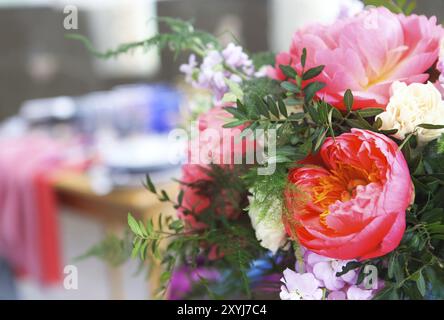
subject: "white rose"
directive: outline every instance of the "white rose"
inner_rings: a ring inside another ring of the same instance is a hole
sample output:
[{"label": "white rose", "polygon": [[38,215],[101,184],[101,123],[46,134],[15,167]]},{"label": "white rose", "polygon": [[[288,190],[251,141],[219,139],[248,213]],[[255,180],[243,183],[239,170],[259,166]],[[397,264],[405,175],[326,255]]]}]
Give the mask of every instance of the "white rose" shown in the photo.
[{"label": "white rose", "polygon": [[384,130],[398,129],[398,132],[393,136],[402,140],[409,134],[416,131],[419,143],[423,145],[440,137],[444,133],[444,129],[440,130],[431,130],[418,128],[418,125],[423,124],[444,125],[444,104],[440,93],[432,83],[428,82],[427,84],[415,83],[410,85],[400,82],[395,82],[392,86],[392,95],[385,111],[377,117],[382,120],[383,126],[380,128]]},{"label": "white rose", "polygon": [[265,202],[265,194],[257,193],[250,197],[249,215],[258,240],[261,244],[261,246],[275,253],[279,250],[278,249],[284,246],[286,242],[286,235],[284,226],[282,222],[282,206],[283,208],[282,200],[275,198],[271,200],[267,199]]}]

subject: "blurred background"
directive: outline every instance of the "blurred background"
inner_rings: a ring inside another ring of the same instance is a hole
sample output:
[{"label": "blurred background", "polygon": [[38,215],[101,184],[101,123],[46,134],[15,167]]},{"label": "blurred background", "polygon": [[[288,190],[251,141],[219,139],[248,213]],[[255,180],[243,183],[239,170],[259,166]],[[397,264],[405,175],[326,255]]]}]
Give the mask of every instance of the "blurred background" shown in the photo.
[{"label": "blurred background", "polygon": [[[66,33],[75,32],[87,36],[98,50],[113,48],[122,43],[144,39],[165,30],[152,19],[160,15],[194,21],[196,27],[217,35],[223,43],[237,40],[250,52],[287,50],[295,29],[313,22],[333,23],[337,18],[345,0],[94,0],[0,0],[0,299],[146,299],[151,297],[155,280],[148,281],[143,276],[133,277],[139,267],[132,262],[116,269],[96,259],[75,260],[109,233],[122,232],[128,212],[148,217],[163,209],[141,187],[144,174],[151,173],[155,181],[170,187],[166,181],[178,176],[178,167],[169,163],[167,155],[173,149],[182,147],[168,145],[167,133],[179,125],[190,109],[188,97],[195,93],[184,84],[177,68],[188,58],[184,56],[175,57],[168,51],[138,51],[105,61],[95,58],[79,41],[65,39]],[[420,0],[416,12],[444,19],[444,2],[439,0]],[[65,18],[72,12],[78,13],[77,29],[67,30],[64,26]]]}]

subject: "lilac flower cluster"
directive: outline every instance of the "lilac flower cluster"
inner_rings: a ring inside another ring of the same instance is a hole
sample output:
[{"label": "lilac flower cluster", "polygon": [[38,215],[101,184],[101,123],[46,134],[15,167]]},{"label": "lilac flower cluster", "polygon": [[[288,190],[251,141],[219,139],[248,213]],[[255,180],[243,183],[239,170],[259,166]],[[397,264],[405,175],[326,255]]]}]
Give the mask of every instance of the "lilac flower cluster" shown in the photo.
[{"label": "lilac flower cluster", "polygon": [[358,275],[356,271],[352,270],[338,278],[336,274],[342,271],[343,267],[351,261],[331,259],[317,254],[307,250],[303,250],[303,261],[297,263],[295,270],[286,269],[283,273],[281,292],[280,296],[282,300],[320,300],[324,299],[331,300],[369,300],[374,296],[378,289],[382,288],[383,284],[379,282],[375,285],[375,289],[366,289],[363,284],[357,285],[357,279]]},{"label": "lilac flower cluster", "polygon": [[209,47],[199,67],[195,54],[189,57],[188,64],[184,64],[180,67],[180,71],[186,75],[186,81],[197,88],[211,90],[216,100],[220,101],[229,90],[229,81],[236,83],[242,82],[242,77],[249,78],[253,76],[255,72],[253,62],[243,50],[240,46],[231,43],[221,52]]},{"label": "lilac flower cluster", "polygon": [[438,62],[437,67],[438,71],[441,73],[439,78],[439,82],[442,88],[443,87],[444,89],[444,57],[441,57]]}]

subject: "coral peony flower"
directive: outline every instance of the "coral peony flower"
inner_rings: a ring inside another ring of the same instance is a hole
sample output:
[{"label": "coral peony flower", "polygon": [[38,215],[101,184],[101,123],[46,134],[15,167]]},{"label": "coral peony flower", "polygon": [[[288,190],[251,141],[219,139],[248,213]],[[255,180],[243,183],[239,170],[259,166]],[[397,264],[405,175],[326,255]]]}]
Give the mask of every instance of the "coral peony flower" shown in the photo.
[{"label": "coral peony flower", "polygon": [[297,32],[294,36],[289,53],[279,54],[276,58],[276,68],[270,71],[270,76],[281,80],[285,79],[278,66],[292,64],[297,70],[301,71],[300,58],[304,47],[308,53],[306,69],[325,64],[325,70],[315,79],[328,85],[318,93],[318,97],[323,99],[335,106],[344,109],[343,97],[346,90],[351,89],[355,97],[354,109],[360,109],[368,107],[377,107],[386,108],[390,95],[390,86],[395,81],[401,81],[408,84],[416,82],[424,82],[428,80],[427,70],[435,64],[438,59],[440,47],[440,40],[444,35],[444,29],[438,25],[436,17],[429,19],[424,16],[410,15],[412,16],[397,15],[384,8],[372,8],[357,15],[328,26],[320,25],[314,25]]},{"label": "coral peony flower", "polygon": [[293,238],[298,239],[303,246],[320,255],[337,259],[368,259],[384,255],[397,247],[405,230],[405,212],[413,200],[413,188],[408,167],[402,153],[394,142],[386,136],[368,131],[353,128],[351,133],[346,133],[334,139],[330,138],[323,145],[318,156],[309,158],[304,161],[304,167],[293,169],[289,175],[289,185],[285,192],[286,212],[283,217],[287,232]]},{"label": "coral peony flower", "polygon": [[396,129],[398,130],[394,136],[399,139],[405,139],[409,133],[416,132],[420,145],[424,145],[429,142],[438,138],[444,133],[444,129],[434,130],[419,128],[419,125],[423,124],[444,125],[444,105],[441,94],[435,86],[431,83],[424,84],[416,83],[409,85],[399,82],[395,82],[392,87],[393,93],[385,112],[376,117],[382,120],[382,125],[381,129],[385,130]]}]

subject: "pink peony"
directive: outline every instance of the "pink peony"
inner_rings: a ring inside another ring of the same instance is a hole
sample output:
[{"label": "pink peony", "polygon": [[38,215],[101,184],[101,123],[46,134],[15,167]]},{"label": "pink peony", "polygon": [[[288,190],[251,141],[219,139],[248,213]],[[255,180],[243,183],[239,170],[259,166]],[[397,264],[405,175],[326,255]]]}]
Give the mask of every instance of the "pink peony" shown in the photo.
[{"label": "pink peony", "polygon": [[189,146],[189,161],[194,164],[207,165],[211,163],[228,165],[239,164],[243,162],[243,157],[247,152],[255,152],[255,142],[249,138],[240,138],[242,132],[243,126],[232,128],[223,128],[225,124],[233,120],[233,116],[220,106],[216,106],[200,116],[198,120],[198,125],[199,137],[191,142]]},{"label": "pink peony", "polygon": [[282,53],[276,56],[276,67],[270,71],[270,76],[284,81],[285,77],[279,69],[279,65],[293,65],[299,72],[301,69],[300,58],[304,47],[308,53],[306,69],[325,64],[325,70],[315,79],[328,85],[318,93],[318,97],[343,110],[343,97],[346,90],[351,89],[355,97],[354,109],[360,109],[368,107],[378,107],[385,108],[389,100],[391,83],[399,81],[409,84],[415,82],[426,82],[430,76],[425,72],[435,64],[438,59],[440,46],[440,40],[444,35],[444,29],[438,25],[436,16],[429,19],[424,16],[395,14],[384,8],[372,8],[357,15],[328,26],[320,25],[314,25],[297,32],[294,36],[289,53]]},{"label": "pink peony", "polygon": [[209,190],[213,179],[209,176],[210,164],[223,165],[227,171],[233,168],[234,161],[238,156],[241,160],[247,149],[247,145],[254,148],[254,142],[246,139],[242,140],[238,139],[241,132],[241,128],[234,128],[226,129],[222,127],[232,119],[232,115],[225,111],[222,106],[216,106],[207,112],[201,115],[198,120],[198,126],[199,136],[189,144],[188,156],[191,163],[183,165],[182,169],[181,188],[183,192],[182,208],[179,209],[179,217],[184,220],[191,229],[198,230],[207,228],[207,225],[201,221],[200,217],[203,212],[209,208],[211,204],[216,205],[214,211],[218,214],[226,216],[229,219],[237,219],[240,212],[235,203],[241,196],[240,194],[230,195],[226,194],[225,190],[221,190],[216,199],[210,199],[210,196],[203,193]]},{"label": "pink peony", "polygon": [[320,255],[336,259],[368,259],[385,255],[398,246],[405,231],[405,213],[412,201],[414,192],[409,170],[404,157],[395,142],[383,135],[353,128],[351,133],[345,133],[335,139],[329,138],[322,147],[318,157],[313,157],[306,160],[303,167],[293,169],[289,175],[289,185],[285,193],[287,212],[283,217],[287,232],[292,237],[298,239],[303,246]]}]

